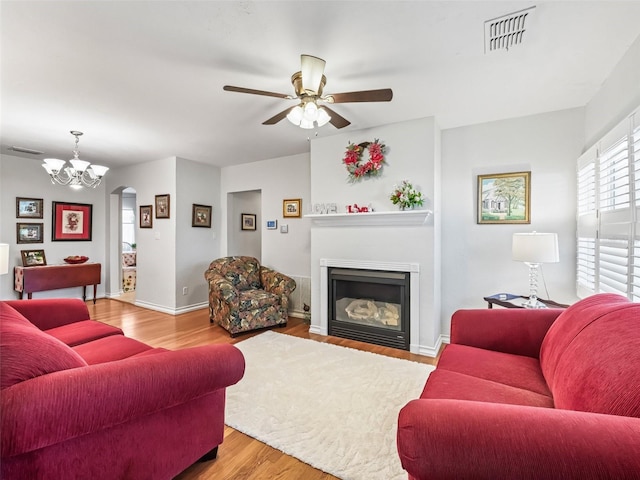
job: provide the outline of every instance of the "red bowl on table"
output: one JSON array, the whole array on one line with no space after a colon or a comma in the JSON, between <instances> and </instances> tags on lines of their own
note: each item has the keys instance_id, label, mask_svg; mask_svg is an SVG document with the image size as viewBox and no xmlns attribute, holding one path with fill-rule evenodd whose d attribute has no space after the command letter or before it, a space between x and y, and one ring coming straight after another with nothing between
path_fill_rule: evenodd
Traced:
<instances>
[{"instance_id":1,"label":"red bowl on table","mask_svg":"<svg viewBox=\"0 0 640 480\"><path fill-rule=\"evenodd\" d=\"M77 264L84 263L90 258L86 256L70 256L65 258L64 259L65 262L71 264Z\"/></svg>"}]
</instances>

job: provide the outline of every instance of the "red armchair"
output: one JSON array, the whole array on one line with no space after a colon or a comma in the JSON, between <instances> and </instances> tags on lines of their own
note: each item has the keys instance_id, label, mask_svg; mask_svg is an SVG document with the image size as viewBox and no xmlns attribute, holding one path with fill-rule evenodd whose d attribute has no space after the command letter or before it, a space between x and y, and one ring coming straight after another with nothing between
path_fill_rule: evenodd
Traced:
<instances>
[{"instance_id":1,"label":"red armchair","mask_svg":"<svg viewBox=\"0 0 640 480\"><path fill-rule=\"evenodd\" d=\"M91 320L86 305L79 300L68 299L52 300L51 299L0 302L0 404L1 458L0 477L4 479L86 478L97 479L129 478L166 479L173 477L201 458L214 458L223 439L225 388L239 381L244 374L244 359L240 351L231 345L213 345L174 351L151 347L123 335L120 329Z\"/></svg>"},{"instance_id":2,"label":"red armchair","mask_svg":"<svg viewBox=\"0 0 640 480\"><path fill-rule=\"evenodd\" d=\"M640 305L617 295L601 294L583 300L564 311L543 309L460 310L452 317L451 344L446 347L435 371L430 375L420 398L409 402L399 413L397 441L400 460L410 479L576 479L640 479Z\"/></svg>"}]
</instances>

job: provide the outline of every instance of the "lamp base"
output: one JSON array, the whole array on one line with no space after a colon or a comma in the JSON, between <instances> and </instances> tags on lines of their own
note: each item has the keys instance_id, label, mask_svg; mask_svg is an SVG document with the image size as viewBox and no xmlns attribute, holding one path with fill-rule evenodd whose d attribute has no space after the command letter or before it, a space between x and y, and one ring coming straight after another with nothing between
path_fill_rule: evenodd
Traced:
<instances>
[{"instance_id":1,"label":"lamp base","mask_svg":"<svg viewBox=\"0 0 640 480\"><path fill-rule=\"evenodd\" d=\"M545 304L539 301L535 295L531 295L528 300L521 305L525 308L534 309L539 309L548 308Z\"/></svg>"}]
</instances>

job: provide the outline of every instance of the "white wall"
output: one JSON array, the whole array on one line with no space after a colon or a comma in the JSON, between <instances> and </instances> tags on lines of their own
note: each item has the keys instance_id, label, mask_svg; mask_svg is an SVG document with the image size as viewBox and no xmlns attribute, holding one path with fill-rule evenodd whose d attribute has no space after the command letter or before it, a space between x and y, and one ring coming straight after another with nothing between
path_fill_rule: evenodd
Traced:
<instances>
[{"instance_id":1,"label":"white wall","mask_svg":"<svg viewBox=\"0 0 640 480\"><path fill-rule=\"evenodd\" d=\"M102 281L97 290L97 295L102 298L105 294L105 221L105 186L75 190L69 187L51 184L49 177L41 166L43 161L7 155L0 155L0 243L8 243L10 247L10 267L22 264L20 250L44 249L47 264L64 264L63 258L73 255L87 255L91 262L102 263ZM52 201L89 204L93 205L92 241L52 241ZM15 213L16 197L42 198L44 202L42 219L17 219ZM16 223L44 223L43 244L17 244L16 231ZM0 276L0 299L17 299L17 293L13 289L14 275L11 267L9 274ZM33 293L33 298L76 297L81 298L82 288L73 288ZM90 286L87 290L88 297L92 296L93 290Z\"/></svg>"},{"instance_id":2,"label":"white wall","mask_svg":"<svg viewBox=\"0 0 640 480\"><path fill-rule=\"evenodd\" d=\"M640 105L640 35L620 61L597 93L586 105L585 120L585 144L583 150L584 152Z\"/></svg>"},{"instance_id":3,"label":"white wall","mask_svg":"<svg viewBox=\"0 0 640 480\"><path fill-rule=\"evenodd\" d=\"M257 191L234 192L227 195L228 206L227 210L229 213L227 227L227 255L232 256L251 256L261 262L262 236L261 192ZM242 214L251 214L256 216L256 230L242 230Z\"/></svg>"},{"instance_id":4,"label":"white wall","mask_svg":"<svg viewBox=\"0 0 640 480\"><path fill-rule=\"evenodd\" d=\"M261 215L262 241L261 260L263 264L293 277L309 277L310 231L310 222L304 218L282 218L282 203L284 199L301 198L303 212L307 211L310 194L310 166L308 153L222 168L221 174L222 228L234 224L226 217L228 193L255 190L261 190ZM278 230L267 230L265 225L267 220L278 220ZM221 238L221 250L224 256L229 250L224 232ZM288 225L289 234L280 233L280 226L284 223Z\"/></svg>"},{"instance_id":5,"label":"white wall","mask_svg":"<svg viewBox=\"0 0 640 480\"><path fill-rule=\"evenodd\" d=\"M178 312L198 306L208 306L208 286L204 278L204 274L210 262L220 256L220 246L219 233L221 229L220 194L220 169L178 157L177 165L176 198L176 308ZM192 227L193 204L212 205L212 228ZM182 293L186 286L187 294Z\"/></svg>"},{"instance_id":6,"label":"white wall","mask_svg":"<svg viewBox=\"0 0 640 480\"><path fill-rule=\"evenodd\" d=\"M583 132L584 118L583 109L573 109L538 115L447 130L442 131L442 245L442 279L443 331L448 331L450 315L458 308L485 308L484 296L505 292L524 295L528 294L528 268L523 264L511 260L511 242L513 232L557 232L559 237L560 263L543 265L550 298L563 303L571 303L577 300L575 293L575 163L584 142ZM531 225L509 225L477 224L477 175L512 172L531 171ZM540 285L539 297L546 298L544 287Z\"/></svg>"}]
</instances>

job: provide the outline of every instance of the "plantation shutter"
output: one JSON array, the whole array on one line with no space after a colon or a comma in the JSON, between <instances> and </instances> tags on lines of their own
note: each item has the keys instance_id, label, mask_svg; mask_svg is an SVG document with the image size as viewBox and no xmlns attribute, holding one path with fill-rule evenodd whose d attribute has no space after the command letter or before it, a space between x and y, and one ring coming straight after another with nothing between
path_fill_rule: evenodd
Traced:
<instances>
[{"instance_id":1,"label":"plantation shutter","mask_svg":"<svg viewBox=\"0 0 640 480\"><path fill-rule=\"evenodd\" d=\"M598 143L579 158L577 168L577 270L576 274L577 294L581 297L600 292L609 292L621 294L635 301L640 301L640 215L640 126L634 124L636 113L617 126Z\"/></svg>"},{"instance_id":2,"label":"plantation shutter","mask_svg":"<svg viewBox=\"0 0 640 480\"><path fill-rule=\"evenodd\" d=\"M595 174L597 155L597 147L593 147L583 154L578 161L577 174L577 190L578 194L577 203L578 210L577 215L577 292L579 297L584 297L594 293L596 281L595 276L597 225L596 190L597 184Z\"/></svg>"}]
</instances>

